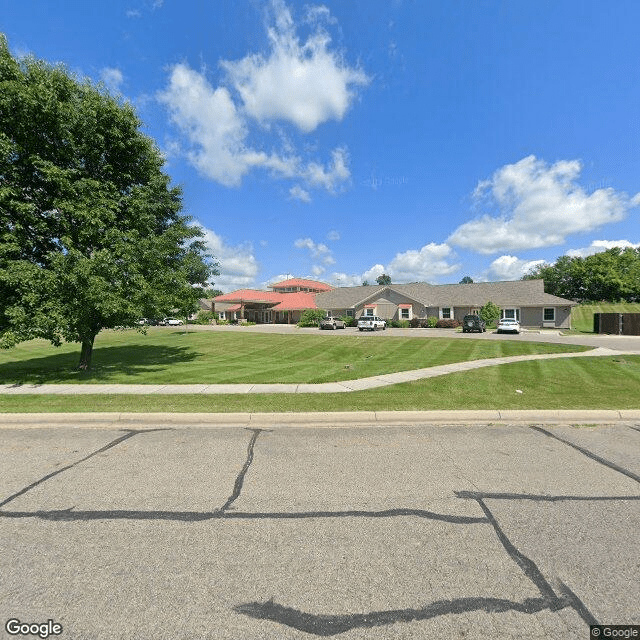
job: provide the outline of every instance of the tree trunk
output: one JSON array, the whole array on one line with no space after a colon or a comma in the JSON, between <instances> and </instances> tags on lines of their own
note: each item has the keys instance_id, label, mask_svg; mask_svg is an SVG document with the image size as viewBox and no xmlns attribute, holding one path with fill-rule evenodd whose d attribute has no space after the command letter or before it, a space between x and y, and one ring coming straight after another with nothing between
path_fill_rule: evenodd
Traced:
<instances>
[{"instance_id":1,"label":"tree trunk","mask_svg":"<svg viewBox=\"0 0 640 640\"><path fill-rule=\"evenodd\" d=\"M80 359L77 369L84 371L89 371L91 367L92 353L95 335L91 335L91 336L84 338L81 343L81 350Z\"/></svg>"}]
</instances>

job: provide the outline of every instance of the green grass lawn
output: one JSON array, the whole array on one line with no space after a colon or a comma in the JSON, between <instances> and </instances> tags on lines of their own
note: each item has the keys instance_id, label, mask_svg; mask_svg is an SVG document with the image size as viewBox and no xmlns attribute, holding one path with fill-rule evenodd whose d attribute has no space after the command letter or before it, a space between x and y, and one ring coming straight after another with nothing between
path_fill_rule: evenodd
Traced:
<instances>
[{"instance_id":1,"label":"green grass lawn","mask_svg":"<svg viewBox=\"0 0 640 640\"><path fill-rule=\"evenodd\" d=\"M31 341L0 353L0 384L83 383L181 384L216 383L317 383L352 379L455 362L514 355L582 351L587 347L543 343L418 337L378 338L356 335L273 335L256 333L199 331L186 333L181 329L150 328L145 335L134 330L102 332L96 339L92 371L88 373L76 371L80 346L69 343L57 348L44 341Z\"/></svg>"},{"instance_id":2,"label":"green grass lawn","mask_svg":"<svg viewBox=\"0 0 640 640\"><path fill-rule=\"evenodd\" d=\"M361 392L329 394L279 394L205 395L146 395L138 396L116 395L66 396L0 396L0 412L79 412L102 411L147 412L266 412L388 410L522 409L640 409L640 356L586 357L582 358L523 362L486 368Z\"/></svg>"},{"instance_id":3,"label":"green grass lawn","mask_svg":"<svg viewBox=\"0 0 640 640\"><path fill-rule=\"evenodd\" d=\"M640 303L603 303L601 304L595 304L581 305L577 306L572 309L572 329L581 333L593 333L593 321L594 313L640 313Z\"/></svg>"}]
</instances>

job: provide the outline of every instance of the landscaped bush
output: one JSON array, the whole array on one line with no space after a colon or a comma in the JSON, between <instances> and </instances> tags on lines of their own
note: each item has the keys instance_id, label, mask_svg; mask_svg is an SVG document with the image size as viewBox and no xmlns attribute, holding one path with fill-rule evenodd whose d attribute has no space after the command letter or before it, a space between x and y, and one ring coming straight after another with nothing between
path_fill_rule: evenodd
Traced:
<instances>
[{"instance_id":1,"label":"landscaped bush","mask_svg":"<svg viewBox=\"0 0 640 640\"><path fill-rule=\"evenodd\" d=\"M355 317L349 316L343 316L340 318L345 324L345 326L349 327L353 327L357 326L357 320Z\"/></svg>"},{"instance_id":2,"label":"landscaped bush","mask_svg":"<svg viewBox=\"0 0 640 640\"><path fill-rule=\"evenodd\" d=\"M494 327L497 323L500 318L501 310L499 306L489 300L480 310L479 314L480 318L484 321L487 327Z\"/></svg>"},{"instance_id":3,"label":"landscaped bush","mask_svg":"<svg viewBox=\"0 0 640 640\"><path fill-rule=\"evenodd\" d=\"M412 318L409 322L409 326L412 328L435 328L437 321L437 317L431 316L427 318Z\"/></svg>"},{"instance_id":4,"label":"landscaped bush","mask_svg":"<svg viewBox=\"0 0 640 640\"><path fill-rule=\"evenodd\" d=\"M195 319L190 321L191 323L201 325L206 325L210 324L217 319L217 315L210 311L200 311Z\"/></svg>"},{"instance_id":5,"label":"landscaped bush","mask_svg":"<svg viewBox=\"0 0 640 640\"><path fill-rule=\"evenodd\" d=\"M451 318L449 319L442 319L437 321L436 328L456 328L461 325L460 321L455 319Z\"/></svg>"},{"instance_id":6,"label":"landscaped bush","mask_svg":"<svg viewBox=\"0 0 640 640\"><path fill-rule=\"evenodd\" d=\"M325 317L327 311L320 309L308 309L303 312L300 320L296 326L303 327L315 327L319 326L320 321Z\"/></svg>"}]
</instances>

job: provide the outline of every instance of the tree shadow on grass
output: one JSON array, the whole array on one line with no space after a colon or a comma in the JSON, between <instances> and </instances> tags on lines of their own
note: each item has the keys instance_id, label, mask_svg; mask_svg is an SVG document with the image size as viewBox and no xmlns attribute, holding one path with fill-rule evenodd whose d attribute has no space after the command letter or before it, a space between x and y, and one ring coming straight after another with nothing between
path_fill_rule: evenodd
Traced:
<instances>
[{"instance_id":1,"label":"tree shadow on grass","mask_svg":"<svg viewBox=\"0 0 640 640\"><path fill-rule=\"evenodd\" d=\"M122 377L131 377L130 383L135 383L139 375L162 371L172 364L191 362L202 355L188 347L151 345L137 346L124 346L96 347L93 352L92 369L88 371L77 371L80 350L0 364L0 384L35 384L115 382L127 382ZM151 381L145 379L138 382L146 383Z\"/></svg>"}]
</instances>

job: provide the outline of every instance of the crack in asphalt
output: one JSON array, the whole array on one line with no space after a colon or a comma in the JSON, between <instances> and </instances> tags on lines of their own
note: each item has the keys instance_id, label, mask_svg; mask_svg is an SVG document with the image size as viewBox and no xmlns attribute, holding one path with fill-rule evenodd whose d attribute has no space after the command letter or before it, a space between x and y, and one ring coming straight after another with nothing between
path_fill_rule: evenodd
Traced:
<instances>
[{"instance_id":1,"label":"crack in asphalt","mask_svg":"<svg viewBox=\"0 0 640 640\"><path fill-rule=\"evenodd\" d=\"M617 464L599 456L588 450L539 426L531 426L530 428L567 445L578 451L587 457L626 476L640 484L640 476Z\"/></svg>"},{"instance_id":2,"label":"crack in asphalt","mask_svg":"<svg viewBox=\"0 0 640 640\"><path fill-rule=\"evenodd\" d=\"M487 505L486 500L526 500L544 502L573 501L619 501L640 500L640 495L612 496L541 495L503 492L455 491L457 498L475 500L485 516L466 516L438 513L422 509L396 508L374 511L361 510L286 512L244 512L232 511L234 502L241 496L245 479L254 459L256 442L264 429L252 428L245 461L235 480L232 493L221 508L208 512L185 511L97 510L77 511L73 508L45 511L0 511L0 518L34 518L55 521L130 520L163 520L189 522L232 519L237 520L335 518L378 518L415 517L461 525L490 524L500 544L506 553L538 591L541 597L527 597L521 602L495 597L463 597L435 601L418 608L395 609L348 614L314 614L276 603L273 598L265 602L252 602L239 604L232 608L237 613L256 619L270 621L318 636L337 635L355 628L370 628L404 622L427 620L439 616L484 611L488 613L501 613L511 611L527 614L534 614L544 610L557 611L571 607L588 626L600 623L570 587L557 577L554 582L556 591L533 560L520 551L510 540ZM99 449L69 465L48 474L4 500L0 505L3 506L37 486L89 459L112 448L136 435L163 429L130 430ZM530 428L573 448L589 458L640 483L638 475L535 424Z\"/></svg>"},{"instance_id":3,"label":"crack in asphalt","mask_svg":"<svg viewBox=\"0 0 640 640\"><path fill-rule=\"evenodd\" d=\"M336 635L357 628L370 628L398 623L427 620L438 616L483 611L490 613L513 611L529 614L537 613L549 608L549 602L544 598L529 598L520 603L505 599L495 598L470 597L436 601L418 609L413 608L378 611L356 614L333 615L329 614L311 614L275 603L272 599L264 603L254 602L235 606L234 611L256 619L273 621L317 636L327 636ZM562 603L561 609L569 605Z\"/></svg>"},{"instance_id":4,"label":"crack in asphalt","mask_svg":"<svg viewBox=\"0 0 640 640\"><path fill-rule=\"evenodd\" d=\"M219 511L223 512L232 507L233 503L240 495L243 485L245 477L253 460L254 454L254 449L256 441L263 429L256 428L247 430L254 432L249 442L247 450L247 457L243 466L235 481L232 493Z\"/></svg>"},{"instance_id":5,"label":"crack in asphalt","mask_svg":"<svg viewBox=\"0 0 640 640\"><path fill-rule=\"evenodd\" d=\"M77 461L48 474L0 502L0 508L39 485L55 476L60 474L95 456L112 448L132 437L139 434L165 430L171 430L157 428L156 429L134 430L125 430L128 432L117 438L106 445Z\"/></svg>"},{"instance_id":6,"label":"crack in asphalt","mask_svg":"<svg viewBox=\"0 0 640 640\"><path fill-rule=\"evenodd\" d=\"M63 510L15 511L0 511L0 518L35 518L56 521L123 520L173 520L191 522L228 519L241 520L285 519L372 518L414 517L457 524L485 524L489 521L484 517L450 515L415 509L402 508L379 511L352 510L346 511L278 512L227 512L220 510L208 512L184 511L168 511L158 510L152 511L130 510L76 510L72 507Z\"/></svg>"}]
</instances>

